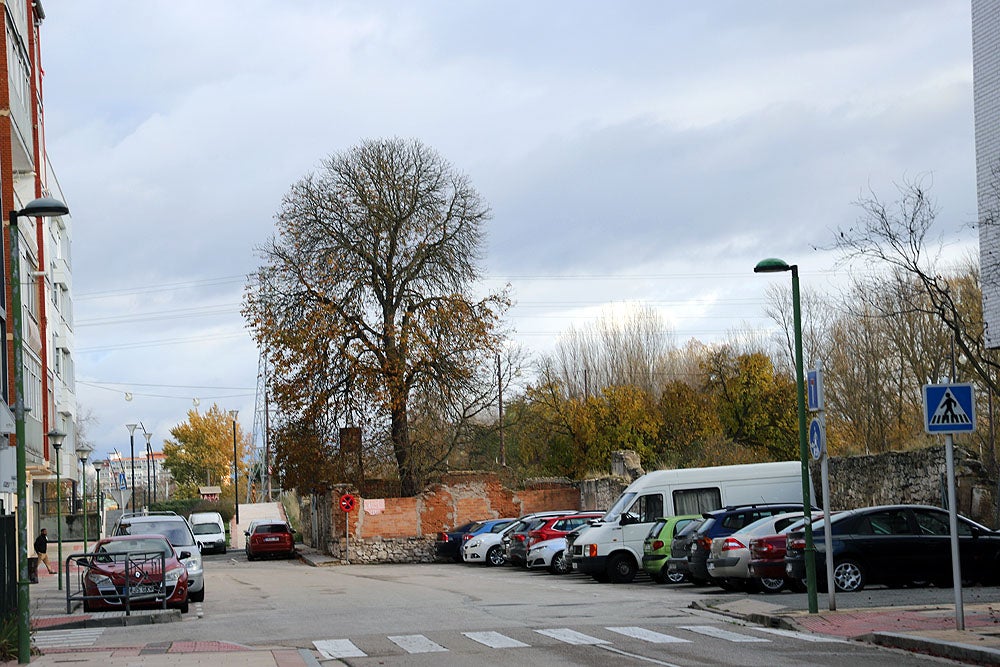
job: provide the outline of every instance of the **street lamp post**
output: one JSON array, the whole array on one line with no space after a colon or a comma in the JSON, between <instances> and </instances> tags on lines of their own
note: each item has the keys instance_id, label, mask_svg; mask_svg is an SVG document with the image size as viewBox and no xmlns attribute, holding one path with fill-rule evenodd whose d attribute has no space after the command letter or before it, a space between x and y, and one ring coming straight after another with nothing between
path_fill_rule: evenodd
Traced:
<instances>
[{"instance_id":1,"label":"street lamp post","mask_svg":"<svg viewBox=\"0 0 1000 667\"><path fill-rule=\"evenodd\" d=\"M147 463L147 476L146 480L147 492L147 507L156 502L155 481L155 462L153 459L153 453L151 447L151 441L152 433L143 430L146 441ZM152 493L150 493L150 484L152 484ZM149 474L152 467L152 476Z\"/></svg>"},{"instance_id":2,"label":"street lamp post","mask_svg":"<svg viewBox=\"0 0 1000 667\"><path fill-rule=\"evenodd\" d=\"M238 477L238 463L237 440L237 424L236 420L238 415L238 410L231 410L230 415L232 419L233 445L234 467L234 494L235 518L237 526L239 525L239 500Z\"/></svg>"},{"instance_id":3,"label":"street lamp post","mask_svg":"<svg viewBox=\"0 0 1000 667\"><path fill-rule=\"evenodd\" d=\"M87 506L86 483L86 463L93 448L85 443L79 443L76 452L81 465L81 476L83 507L83 551L87 554L88 546L88 521Z\"/></svg>"},{"instance_id":4,"label":"street lamp post","mask_svg":"<svg viewBox=\"0 0 1000 667\"><path fill-rule=\"evenodd\" d=\"M42 197L29 202L23 209L9 211L11 319L10 331L13 357L15 388L14 405L16 456L17 497L18 563L18 662L24 664L29 663L31 658L30 615L30 585L28 568L27 494L26 428L25 422L22 311L18 217L43 218L66 215L70 212L64 203L51 197Z\"/></svg>"},{"instance_id":5,"label":"street lamp post","mask_svg":"<svg viewBox=\"0 0 1000 667\"><path fill-rule=\"evenodd\" d=\"M126 424L130 437L131 474L131 511L136 512L135 483L135 468L134 445L134 433L139 424L131 423L133 424Z\"/></svg>"},{"instance_id":6,"label":"street lamp post","mask_svg":"<svg viewBox=\"0 0 1000 667\"><path fill-rule=\"evenodd\" d=\"M62 591L62 532L61 503L62 499L61 488L61 446L66 435L54 429L47 434L51 444L55 451L56 463L57 491L57 502L56 506L57 510L57 563L58 589Z\"/></svg>"},{"instance_id":7,"label":"street lamp post","mask_svg":"<svg viewBox=\"0 0 1000 667\"><path fill-rule=\"evenodd\" d=\"M103 466L103 462L94 460L93 464L96 474L96 488L95 497L97 509L98 523L98 531L95 539L100 540L103 530L103 514L104 502L103 493L100 481L100 474Z\"/></svg>"},{"instance_id":8,"label":"street lamp post","mask_svg":"<svg viewBox=\"0 0 1000 667\"><path fill-rule=\"evenodd\" d=\"M803 364L802 333L798 269L797 265L788 265L785 261L775 258L769 258L760 261L754 268L754 273L770 273L791 271L792 281L792 296L798 419L799 441L799 450L801 465L803 508L803 517L811 517L811 489L808 465L809 454L808 447L808 434L806 422L805 387ZM804 555L809 613L818 613L815 553L811 520L804 521L805 543Z\"/></svg>"}]
</instances>

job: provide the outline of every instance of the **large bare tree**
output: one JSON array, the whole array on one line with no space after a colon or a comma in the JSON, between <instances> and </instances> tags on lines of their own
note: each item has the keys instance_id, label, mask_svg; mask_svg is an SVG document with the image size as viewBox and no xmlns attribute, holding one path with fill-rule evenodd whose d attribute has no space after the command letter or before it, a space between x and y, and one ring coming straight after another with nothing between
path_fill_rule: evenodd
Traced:
<instances>
[{"instance_id":1,"label":"large bare tree","mask_svg":"<svg viewBox=\"0 0 1000 667\"><path fill-rule=\"evenodd\" d=\"M277 215L277 235L260 250L265 261L260 282L248 288L245 309L255 338L274 360L276 375L308 375L311 364L325 363L338 368L332 392L317 392L316 400L337 402L337 414L348 414L350 406L336 396L363 401L385 414L385 433L392 450L404 495L418 492L429 464L415 455L410 426L411 401L419 395L424 408L429 402L467 404L444 412L469 416L477 411L468 404L489 400L489 394L478 390L477 378L499 349L501 320L509 305L506 293L496 293L477 300L471 296L479 276L480 249L490 210L471 183L437 152L416 140L394 139L369 140L323 161L320 170L293 184ZM324 406L313 406L317 415Z\"/></svg>"}]
</instances>

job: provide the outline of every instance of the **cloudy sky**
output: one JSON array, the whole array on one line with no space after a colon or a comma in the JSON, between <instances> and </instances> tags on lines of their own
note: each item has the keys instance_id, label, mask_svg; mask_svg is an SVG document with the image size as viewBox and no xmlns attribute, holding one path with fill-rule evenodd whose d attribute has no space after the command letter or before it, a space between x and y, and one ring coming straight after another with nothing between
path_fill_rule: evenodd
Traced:
<instances>
[{"instance_id":1,"label":"cloudy sky","mask_svg":"<svg viewBox=\"0 0 1000 667\"><path fill-rule=\"evenodd\" d=\"M975 219L970 3L929 0L718 2L332 2L328 0L43 0L47 17L41 28L48 151L72 214L77 376L80 410L94 413L90 434L100 453L129 446L125 423L141 420L158 444L194 404L239 409L242 428L254 428L259 355L238 314L246 275L260 264L255 249L273 233L273 216L290 184L316 169L321 159L372 137L414 137L433 147L468 176L493 208L484 263L488 289L510 283L517 304L510 316L519 343L536 352L549 349L559 332L588 321L614 304L649 303L661 309L680 341L722 339L737 326L768 327L762 311L765 288L782 277L753 276L752 267L761 257L778 256L801 266L803 283L824 289L842 277L828 254L813 249L858 215L852 204L867 187L890 199L894 182L923 175L941 207L942 232L972 238L962 227Z\"/></svg>"}]
</instances>

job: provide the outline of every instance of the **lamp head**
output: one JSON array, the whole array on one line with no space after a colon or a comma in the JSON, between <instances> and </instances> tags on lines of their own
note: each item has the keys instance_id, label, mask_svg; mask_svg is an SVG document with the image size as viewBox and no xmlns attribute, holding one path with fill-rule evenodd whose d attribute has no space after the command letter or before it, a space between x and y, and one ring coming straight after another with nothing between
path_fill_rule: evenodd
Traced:
<instances>
[{"instance_id":1,"label":"lamp head","mask_svg":"<svg viewBox=\"0 0 1000 667\"><path fill-rule=\"evenodd\" d=\"M59 431L55 429L53 429L46 434L49 439L51 444L57 451L60 449L63 442L66 436L66 434Z\"/></svg>"},{"instance_id":2,"label":"lamp head","mask_svg":"<svg viewBox=\"0 0 1000 667\"><path fill-rule=\"evenodd\" d=\"M95 460L94 462L93 460L93 465L98 474L99 474L101 470L105 468L105 466L106 462Z\"/></svg>"},{"instance_id":3,"label":"lamp head","mask_svg":"<svg viewBox=\"0 0 1000 667\"><path fill-rule=\"evenodd\" d=\"M792 267L783 260L778 258L768 258L760 261L754 268L754 273L771 273L782 272L790 270Z\"/></svg>"},{"instance_id":4,"label":"lamp head","mask_svg":"<svg viewBox=\"0 0 1000 667\"><path fill-rule=\"evenodd\" d=\"M135 430L138 428L138 424L134 423L130 424L126 424L126 427L131 435L134 435Z\"/></svg>"},{"instance_id":5,"label":"lamp head","mask_svg":"<svg viewBox=\"0 0 1000 667\"><path fill-rule=\"evenodd\" d=\"M28 203L24 208L17 212L19 216L34 217L55 217L69 214L69 210L66 204L52 197L46 196L34 200Z\"/></svg>"},{"instance_id":6,"label":"lamp head","mask_svg":"<svg viewBox=\"0 0 1000 667\"><path fill-rule=\"evenodd\" d=\"M79 443L76 450L77 457L82 464L86 462L94 448L85 443Z\"/></svg>"}]
</instances>

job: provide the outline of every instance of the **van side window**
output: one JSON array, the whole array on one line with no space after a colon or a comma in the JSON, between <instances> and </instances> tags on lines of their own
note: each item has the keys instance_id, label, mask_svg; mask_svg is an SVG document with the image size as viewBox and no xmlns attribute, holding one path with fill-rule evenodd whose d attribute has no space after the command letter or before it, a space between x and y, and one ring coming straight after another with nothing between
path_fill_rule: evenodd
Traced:
<instances>
[{"instance_id":1,"label":"van side window","mask_svg":"<svg viewBox=\"0 0 1000 667\"><path fill-rule=\"evenodd\" d=\"M645 523L652 522L663 516L663 500L662 495L658 493L644 495L639 497L629 510L629 514L636 517L638 523Z\"/></svg>"},{"instance_id":2,"label":"van side window","mask_svg":"<svg viewBox=\"0 0 1000 667\"><path fill-rule=\"evenodd\" d=\"M718 487L678 490L673 492L674 515L694 514L696 515L722 508L721 492Z\"/></svg>"}]
</instances>

